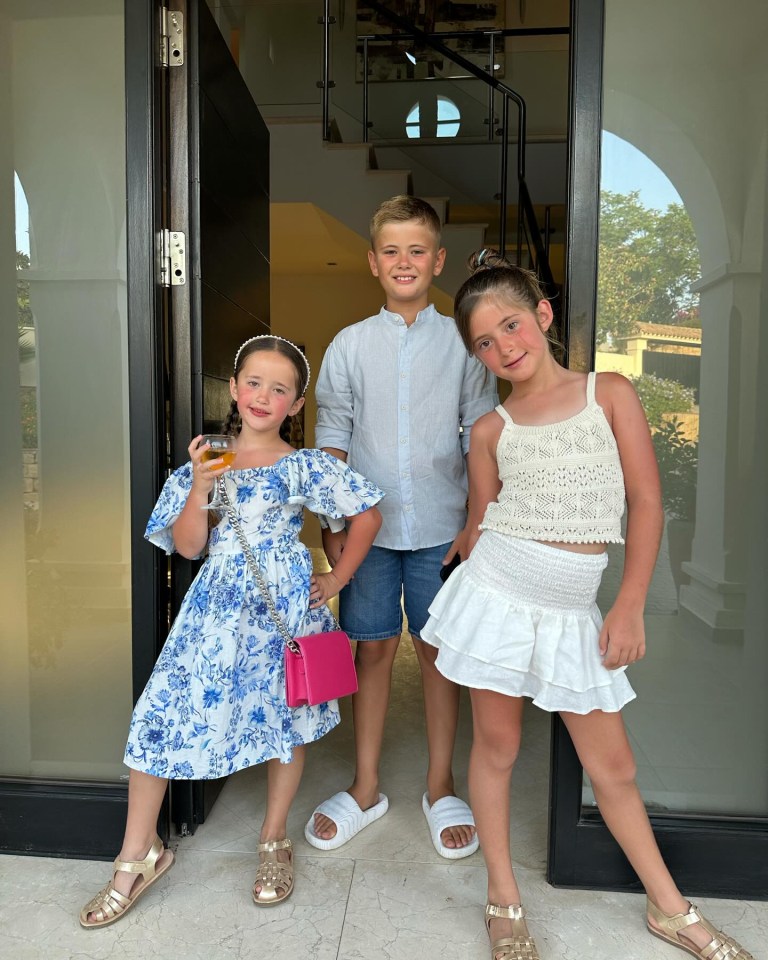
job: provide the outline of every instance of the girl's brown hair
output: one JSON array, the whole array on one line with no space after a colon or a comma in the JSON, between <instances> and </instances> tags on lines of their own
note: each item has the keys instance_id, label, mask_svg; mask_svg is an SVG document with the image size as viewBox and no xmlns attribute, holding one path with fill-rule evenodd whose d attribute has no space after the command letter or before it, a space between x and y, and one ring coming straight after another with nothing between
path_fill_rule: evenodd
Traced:
<instances>
[{"instance_id":1,"label":"girl's brown hair","mask_svg":"<svg viewBox=\"0 0 768 960\"><path fill-rule=\"evenodd\" d=\"M278 352L289 360L293 365L296 375L297 398L304 395L309 379L309 368L303 354L296 345L279 336L258 336L242 346L237 356L233 375L236 381L247 357L258 351ZM239 435L242 425L236 402L233 398L222 426L222 434L235 436ZM292 425L293 419L289 414L280 426L280 438L289 443L294 439Z\"/></svg>"},{"instance_id":2,"label":"girl's brown hair","mask_svg":"<svg viewBox=\"0 0 768 960\"><path fill-rule=\"evenodd\" d=\"M471 255L467 262L472 275L463 283L455 297L454 316L458 331L468 352L473 354L473 348L470 323L472 315L479 302L488 299L523 307L535 312L540 302L548 299L542 288L538 278L534 272L514 265L496 250L486 248ZM562 346L552 326L544 334L558 359L562 351Z\"/></svg>"}]
</instances>

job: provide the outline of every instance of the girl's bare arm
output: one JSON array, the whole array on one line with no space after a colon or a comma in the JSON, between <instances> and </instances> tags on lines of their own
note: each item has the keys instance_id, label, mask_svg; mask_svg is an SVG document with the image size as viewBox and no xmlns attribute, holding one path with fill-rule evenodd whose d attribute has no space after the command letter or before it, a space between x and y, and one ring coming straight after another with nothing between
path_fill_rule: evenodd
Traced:
<instances>
[{"instance_id":1,"label":"girl's bare arm","mask_svg":"<svg viewBox=\"0 0 768 960\"><path fill-rule=\"evenodd\" d=\"M496 448L502 427L502 423L497 413L491 412L480 418L471 428L469 451L467 455L467 466L469 486L468 509L467 521L463 530L457 535L442 563L448 563L457 552L463 561L469 556L480 534L479 527L489 503L496 500L501 489L496 458Z\"/></svg>"},{"instance_id":2,"label":"girl's bare arm","mask_svg":"<svg viewBox=\"0 0 768 960\"><path fill-rule=\"evenodd\" d=\"M310 605L314 607L325 603L339 592L349 582L367 554L381 525L381 514L375 506L359 514L347 518L348 524L344 548L331 572L313 575L311 579L310 596Z\"/></svg>"},{"instance_id":3,"label":"girl's bare arm","mask_svg":"<svg viewBox=\"0 0 768 960\"><path fill-rule=\"evenodd\" d=\"M630 382L618 374L604 373L599 375L597 383L597 398L607 415L617 442L624 476L627 504L627 524L624 569L619 591L613 606L606 616L601 639L601 649L606 667L613 668L633 662L645 654L644 607L659 548L663 526L663 513L658 469L646 417L636 393Z\"/></svg>"}]
</instances>

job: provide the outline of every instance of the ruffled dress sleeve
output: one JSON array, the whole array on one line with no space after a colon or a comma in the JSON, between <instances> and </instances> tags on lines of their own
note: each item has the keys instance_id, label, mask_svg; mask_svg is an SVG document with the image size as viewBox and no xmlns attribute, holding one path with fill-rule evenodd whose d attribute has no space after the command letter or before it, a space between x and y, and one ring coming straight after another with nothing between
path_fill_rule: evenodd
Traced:
<instances>
[{"instance_id":1,"label":"ruffled dress sleeve","mask_svg":"<svg viewBox=\"0 0 768 960\"><path fill-rule=\"evenodd\" d=\"M315 514L335 532L344 529L344 519L364 512L379 502L384 495L383 491L343 462L322 451L314 449L303 449L295 460L297 467L295 476L291 478L289 502L300 503Z\"/></svg>"},{"instance_id":2,"label":"ruffled dress sleeve","mask_svg":"<svg viewBox=\"0 0 768 960\"><path fill-rule=\"evenodd\" d=\"M172 527L185 505L192 486L192 463L188 463L174 471L166 481L149 519L144 535L145 539L162 549L169 555L176 551L173 537Z\"/></svg>"}]
</instances>

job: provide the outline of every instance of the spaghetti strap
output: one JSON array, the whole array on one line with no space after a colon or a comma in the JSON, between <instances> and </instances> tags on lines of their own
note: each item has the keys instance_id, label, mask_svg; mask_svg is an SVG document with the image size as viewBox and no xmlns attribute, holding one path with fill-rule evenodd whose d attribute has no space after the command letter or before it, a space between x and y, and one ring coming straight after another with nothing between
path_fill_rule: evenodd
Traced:
<instances>
[{"instance_id":1,"label":"spaghetti strap","mask_svg":"<svg viewBox=\"0 0 768 960\"><path fill-rule=\"evenodd\" d=\"M591 370L588 374L586 394L587 400L587 405L592 405L596 402L595 395L596 372Z\"/></svg>"},{"instance_id":2,"label":"spaghetti strap","mask_svg":"<svg viewBox=\"0 0 768 960\"><path fill-rule=\"evenodd\" d=\"M495 412L497 412L507 424L514 424L513 420L501 403L495 407Z\"/></svg>"}]
</instances>

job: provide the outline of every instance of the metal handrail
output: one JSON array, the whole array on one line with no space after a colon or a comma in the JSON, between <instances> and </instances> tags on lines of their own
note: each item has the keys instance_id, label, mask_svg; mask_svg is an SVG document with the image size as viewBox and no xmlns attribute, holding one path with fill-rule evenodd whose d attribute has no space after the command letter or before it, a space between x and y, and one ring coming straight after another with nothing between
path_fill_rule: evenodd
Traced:
<instances>
[{"instance_id":1,"label":"metal handrail","mask_svg":"<svg viewBox=\"0 0 768 960\"><path fill-rule=\"evenodd\" d=\"M451 39L465 39L469 37L481 37L491 33L502 37L570 35L570 27L540 27L538 28L500 28L459 31L440 31L436 33L423 32L430 38ZM379 33L372 34L378 39L392 41L413 38L413 34L403 31L391 34ZM409 20L409 30L418 29Z\"/></svg>"},{"instance_id":2,"label":"metal handrail","mask_svg":"<svg viewBox=\"0 0 768 960\"><path fill-rule=\"evenodd\" d=\"M524 219L528 224L535 257L534 264L537 272L543 281L548 292L552 292L554 288L554 278L551 271L548 254L549 237L547 228L546 242L542 237L531 198L525 181L520 181L519 186L519 207L523 212ZM547 221L549 218L549 210L547 210Z\"/></svg>"},{"instance_id":3,"label":"metal handrail","mask_svg":"<svg viewBox=\"0 0 768 960\"><path fill-rule=\"evenodd\" d=\"M330 0L324 0L324 9L323 16L318 19L318 23L323 26L323 75L321 80L316 83L322 90L322 119L323 141L330 140L330 90L335 84L330 78L331 46L331 26L336 23L336 18L331 15L330 8Z\"/></svg>"}]
</instances>

